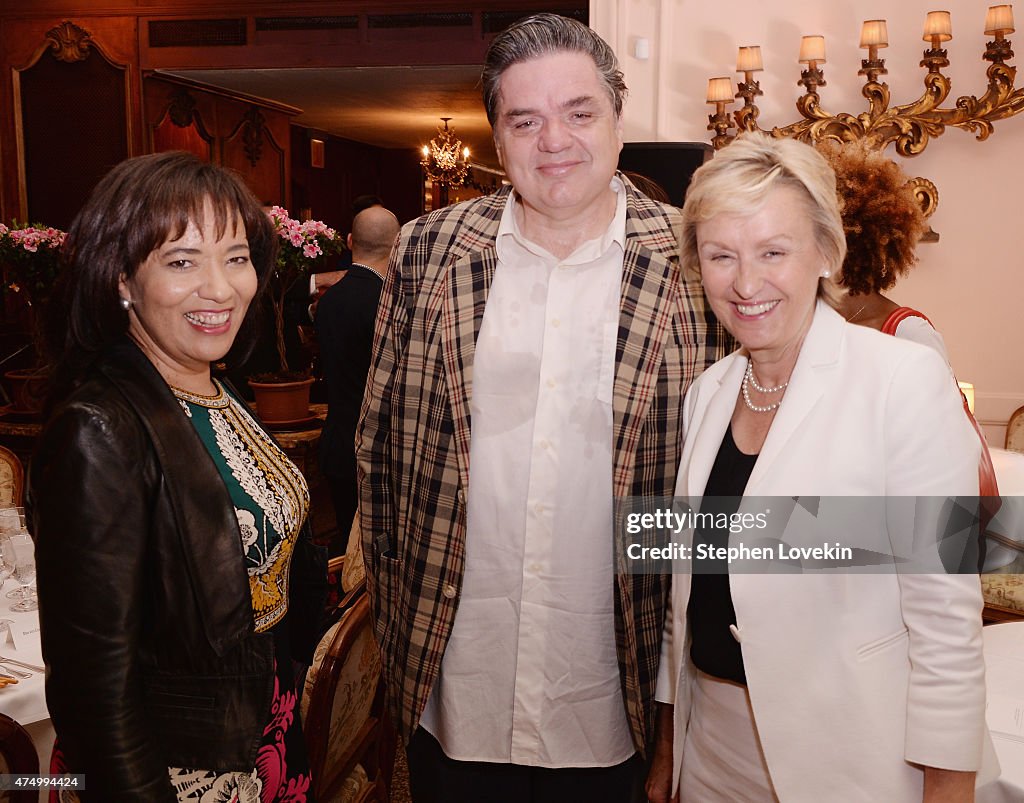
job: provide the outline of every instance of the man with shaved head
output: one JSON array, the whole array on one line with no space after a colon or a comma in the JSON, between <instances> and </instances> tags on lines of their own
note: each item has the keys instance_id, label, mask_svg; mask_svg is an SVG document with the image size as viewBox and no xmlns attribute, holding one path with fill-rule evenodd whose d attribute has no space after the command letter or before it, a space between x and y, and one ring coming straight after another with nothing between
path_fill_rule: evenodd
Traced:
<instances>
[{"instance_id":1,"label":"man with shaved head","mask_svg":"<svg viewBox=\"0 0 1024 803\"><path fill-rule=\"evenodd\" d=\"M353 441L369 366L375 317L390 253L400 227L395 215L381 205L372 205L355 214L348 240L353 262L342 280L330 287L319 302L315 319L320 349L322 370L328 387L329 408L320 443L320 466L330 488L339 531L328 548L331 556L343 554L357 505L356 468Z\"/></svg>"}]
</instances>

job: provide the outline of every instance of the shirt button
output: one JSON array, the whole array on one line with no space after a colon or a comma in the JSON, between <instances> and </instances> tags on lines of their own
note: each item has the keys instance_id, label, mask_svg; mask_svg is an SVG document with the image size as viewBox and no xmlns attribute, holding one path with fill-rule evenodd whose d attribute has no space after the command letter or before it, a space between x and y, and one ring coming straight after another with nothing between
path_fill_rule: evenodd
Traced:
<instances>
[{"instance_id":1,"label":"shirt button","mask_svg":"<svg viewBox=\"0 0 1024 803\"><path fill-rule=\"evenodd\" d=\"M738 643L742 641L740 628L733 624L729 624L729 630L733 637Z\"/></svg>"},{"instance_id":2,"label":"shirt button","mask_svg":"<svg viewBox=\"0 0 1024 803\"><path fill-rule=\"evenodd\" d=\"M549 443L546 439L542 439L539 443L540 448L545 450L549 448Z\"/></svg>"},{"instance_id":3,"label":"shirt button","mask_svg":"<svg viewBox=\"0 0 1024 803\"><path fill-rule=\"evenodd\" d=\"M530 572L534 574L539 574L542 568L539 563L532 563L529 567Z\"/></svg>"},{"instance_id":4,"label":"shirt button","mask_svg":"<svg viewBox=\"0 0 1024 803\"><path fill-rule=\"evenodd\" d=\"M560 319L556 318L552 319L551 323L554 328L558 328L560 325Z\"/></svg>"},{"instance_id":5,"label":"shirt button","mask_svg":"<svg viewBox=\"0 0 1024 803\"><path fill-rule=\"evenodd\" d=\"M465 504L465 492L461 488L457 491L456 498L459 504Z\"/></svg>"},{"instance_id":6,"label":"shirt button","mask_svg":"<svg viewBox=\"0 0 1024 803\"><path fill-rule=\"evenodd\" d=\"M442 592L443 596L449 599L453 599L456 595L456 589L452 584L447 584L443 587Z\"/></svg>"},{"instance_id":7,"label":"shirt button","mask_svg":"<svg viewBox=\"0 0 1024 803\"><path fill-rule=\"evenodd\" d=\"M554 379L548 379L546 384L549 388L553 388L557 385Z\"/></svg>"}]
</instances>

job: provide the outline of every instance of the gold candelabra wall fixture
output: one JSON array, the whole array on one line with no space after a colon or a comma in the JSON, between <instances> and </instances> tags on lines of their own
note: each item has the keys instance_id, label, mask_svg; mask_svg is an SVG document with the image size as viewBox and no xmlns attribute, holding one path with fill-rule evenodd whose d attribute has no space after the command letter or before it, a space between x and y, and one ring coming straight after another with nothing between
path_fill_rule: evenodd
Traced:
<instances>
[{"instance_id":1,"label":"gold candelabra wall fixture","mask_svg":"<svg viewBox=\"0 0 1024 803\"><path fill-rule=\"evenodd\" d=\"M995 38L987 43L983 58L991 64L987 69L988 85L982 96L965 95L957 98L953 107L942 107L950 92L950 80L940 71L951 63L942 44L953 38L949 11L928 12L922 39L930 44L919 65L927 69L922 96L909 103L891 106L889 86L878 78L886 74L885 61L878 56L879 49L889 46L885 19L864 21L859 46L869 52L858 73L867 77L862 93L868 102L868 110L859 114L831 113L822 107L819 88L827 86L821 66L826 63L824 36L803 36L798 61L805 65L798 83L807 91L795 102L802 119L767 132L776 137L793 137L811 142L831 139L842 142L862 139L873 149L882 150L892 142L900 155L907 157L921 153L932 139L942 135L948 126L974 132L978 140L984 140L993 132L993 122L1024 112L1024 88L1014 88L1016 68L1007 64L1014 55L1006 35L1014 32L1012 5L999 5L988 8L984 33ZM744 76L734 95L730 77L710 78L706 100L716 108L709 118L708 130L714 132L712 143L716 150L728 144L740 131L765 131L758 124L759 109L754 99L763 94L753 74L764 70L759 46L739 47L736 71ZM730 118L725 107L739 99L743 103Z\"/></svg>"},{"instance_id":2,"label":"gold candelabra wall fixture","mask_svg":"<svg viewBox=\"0 0 1024 803\"><path fill-rule=\"evenodd\" d=\"M438 135L422 148L422 159L420 163L428 179L443 188L462 186L466 179L469 168L468 162L470 151L468 147L463 148L461 141L457 139L454 130L449 128L448 122L452 117L441 117L444 126L438 126Z\"/></svg>"}]
</instances>

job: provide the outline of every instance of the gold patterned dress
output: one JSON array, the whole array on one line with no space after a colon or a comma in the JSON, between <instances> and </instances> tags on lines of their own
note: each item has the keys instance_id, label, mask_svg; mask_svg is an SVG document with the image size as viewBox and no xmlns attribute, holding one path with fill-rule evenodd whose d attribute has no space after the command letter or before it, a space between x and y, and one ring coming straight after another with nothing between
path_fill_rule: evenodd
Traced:
<instances>
[{"instance_id":1,"label":"gold patterned dress","mask_svg":"<svg viewBox=\"0 0 1024 803\"><path fill-rule=\"evenodd\" d=\"M216 382L219 393L211 398L174 389L175 395L216 464L236 509L249 580L256 632L274 631L277 650L275 695L254 768L223 774L198 769L169 768L179 801L262 803L277 801L301 803L312 800L307 756L302 736L290 659L282 649L287 642L279 626L287 610L289 571L292 550L309 508L309 492L302 474L255 421L243 405Z\"/></svg>"}]
</instances>

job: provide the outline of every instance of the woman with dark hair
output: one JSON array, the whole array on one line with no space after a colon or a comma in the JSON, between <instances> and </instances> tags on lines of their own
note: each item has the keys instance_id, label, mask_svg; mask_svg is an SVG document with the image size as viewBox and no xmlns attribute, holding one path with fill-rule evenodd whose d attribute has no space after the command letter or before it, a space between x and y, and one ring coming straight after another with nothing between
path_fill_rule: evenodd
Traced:
<instances>
[{"instance_id":1,"label":"woman with dark hair","mask_svg":"<svg viewBox=\"0 0 1024 803\"><path fill-rule=\"evenodd\" d=\"M31 466L29 503L36 541L42 646L47 668L47 701L57 735L53 769L86 774L89 800L278 800L308 800L311 783L297 711L292 659L309 663L325 576L324 557L304 523L310 497L303 477L235 395L210 370L232 350L244 352L251 308L273 268L277 240L266 214L238 176L184 153L164 153L127 160L102 179L68 231L59 286L50 308L46 344L54 376L48 419Z\"/></svg>"}]
</instances>

